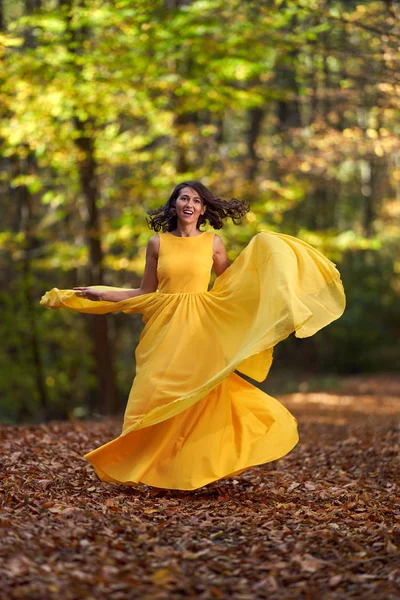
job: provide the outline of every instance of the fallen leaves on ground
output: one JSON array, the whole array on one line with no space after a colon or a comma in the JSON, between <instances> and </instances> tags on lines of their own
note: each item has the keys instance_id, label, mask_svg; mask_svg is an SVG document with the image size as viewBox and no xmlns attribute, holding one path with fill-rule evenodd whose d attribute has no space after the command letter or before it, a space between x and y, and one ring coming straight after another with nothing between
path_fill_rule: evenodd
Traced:
<instances>
[{"instance_id":1,"label":"fallen leaves on ground","mask_svg":"<svg viewBox=\"0 0 400 600\"><path fill-rule=\"evenodd\" d=\"M399 507L398 483L400 398L395 387L386 396L381 386L378 391L345 389L343 394L300 394L279 398L299 420L300 443L286 457L192 492L160 490L143 485L128 487L100 482L82 455L118 435L122 421L56 422L39 426L2 427L2 495L0 565L0 599L44 600L52 598L102 600L194 598L277 599L396 599L400 596L399 540L395 509Z\"/></svg>"}]
</instances>

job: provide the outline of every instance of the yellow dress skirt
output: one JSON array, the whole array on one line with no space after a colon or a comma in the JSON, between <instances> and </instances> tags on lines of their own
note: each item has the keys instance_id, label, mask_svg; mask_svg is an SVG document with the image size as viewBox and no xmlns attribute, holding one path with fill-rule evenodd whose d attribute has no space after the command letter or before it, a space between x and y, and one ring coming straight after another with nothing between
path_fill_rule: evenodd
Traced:
<instances>
[{"instance_id":1,"label":"yellow dress skirt","mask_svg":"<svg viewBox=\"0 0 400 600\"><path fill-rule=\"evenodd\" d=\"M311 246L292 236L264 231L256 235L238 257L207 291L211 272L214 233L204 232L195 237L181 238L169 233L160 234L158 269L159 291L119 302L92 301L79 297L75 291L52 289L43 296L41 304L50 309L67 308L84 313L103 314L112 312L141 313L145 325L136 350L136 375L130 392L120 436L85 455L101 479L110 482L132 485L140 482L161 488L191 490L257 465L278 459L291 451L298 442L297 420L281 403L235 374L236 370L258 381L263 381L269 372L274 346L292 333L301 338L310 336L339 317L345 309L345 295L339 273L335 265ZM121 289L105 286L93 286L105 290Z\"/></svg>"}]
</instances>

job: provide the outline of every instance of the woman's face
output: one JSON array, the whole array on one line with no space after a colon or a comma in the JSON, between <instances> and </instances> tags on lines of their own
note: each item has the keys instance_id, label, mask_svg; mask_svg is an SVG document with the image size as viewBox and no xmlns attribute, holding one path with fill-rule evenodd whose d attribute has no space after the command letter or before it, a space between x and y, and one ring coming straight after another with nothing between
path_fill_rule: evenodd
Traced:
<instances>
[{"instance_id":1,"label":"woman's face","mask_svg":"<svg viewBox=\"0 0 400 600\"><path fill-rule=\"evenodd\" d=\"M181 223L186 225L191 224L197 224L198 218L206 212L206 206L196 190L187 186L180 190L175 206L178 220Z\"/></svg>"}]
</instances>

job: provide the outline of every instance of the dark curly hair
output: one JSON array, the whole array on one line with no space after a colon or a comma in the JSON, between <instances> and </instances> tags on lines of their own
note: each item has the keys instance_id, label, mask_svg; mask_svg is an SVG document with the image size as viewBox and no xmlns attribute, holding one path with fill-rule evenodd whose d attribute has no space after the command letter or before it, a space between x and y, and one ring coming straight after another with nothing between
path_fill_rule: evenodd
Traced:
<instances>
[{"instance_id":1,"label":"dark curly hair","mask_svg":"<svg viewBox=\"0 0 400 600\"><path fill-rule=\"evenodd\" d=\"M207 220L214 229L221 229L226 219L230 217L235 224L239 224L242 218L249 210L249 206L246 202L233 198L227 201L213 195L207 187L195 179L177 184L166 204L156 209L149 210L147 221L149 228L157 232L166 232L175 230L177 226L177 218L175 208L175 204L181 190L185 187L189 187L195 190L199 195L203 201L206 207L205 213L199 217L197 224L198 230Z\"/></svg>"}]
</instances>

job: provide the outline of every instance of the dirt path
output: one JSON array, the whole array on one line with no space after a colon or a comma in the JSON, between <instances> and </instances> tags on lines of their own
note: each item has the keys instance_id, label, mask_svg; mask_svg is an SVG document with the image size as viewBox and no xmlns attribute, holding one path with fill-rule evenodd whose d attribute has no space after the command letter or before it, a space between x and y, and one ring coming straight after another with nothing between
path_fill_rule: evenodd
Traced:
<instances>
[{"instance_id":1,"label":"dirt path","mask_svg":"<svg viewBox=\"0 0 400 600\"><path fill-rule=\"evenodd\" d=\"M145 486L130 488L100 483L81 455L119 434L120 422L53 423L41 426L2 427L2 495L0 559L0 599L65 600L80 598L101 600L198 598L273 599L350 599L393 600L400 597L399 539L394 508L399 507L399 465L400 378L347 379L340 393L295 394L279 398L299 420L300 443L290 454L280 460L194 492L161 492Z\"/></svg>"}]
</instances>

